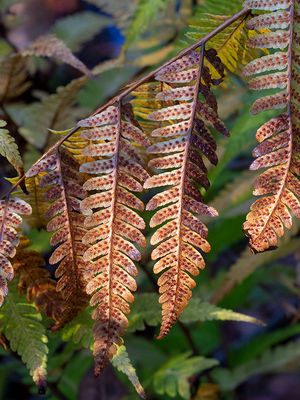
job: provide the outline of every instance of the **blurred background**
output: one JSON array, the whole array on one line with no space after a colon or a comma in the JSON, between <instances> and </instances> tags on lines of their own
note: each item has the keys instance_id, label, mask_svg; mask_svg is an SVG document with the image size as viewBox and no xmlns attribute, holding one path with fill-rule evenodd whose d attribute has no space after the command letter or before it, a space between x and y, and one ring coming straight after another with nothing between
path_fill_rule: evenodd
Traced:
<instances>
[{"instance_id":1,"label":"blurred background","mask_svg":"<svg viewBox=\"0 0 300 400\"><path fill-rule=\"evenodd\" d=\"M254 256L247 248L247 240L242 231L242 225L253 199L251 187L257 174L248 171L255 142L255 130L276 112L267 112L257 116L249 116L249 108L257 96L249 91L241 73L241 62L248 62L253 55L246 45L247 33L243 19L215 38L210 45L217 49L227 69L226 81L217 93L220 114L232 133L229 139L218 138L219 165L210 170L211 188L205 195L207 201L219 211L220 217L209 224L209 235L212 251L207 257L207 267L197 279L193 303L167 337L161 341L154 339L158 331L160 309L154 291L155 279L151 272L151 262L145 258L138 279L139 289L130 319L130 325L125 342L130 359L150 400L169 399L218 400L300 400L300 241L297 222L277 250ZM0 112L20 147L27 168L54 140L47 129L63 130L104 103L123 86L159 65L193 41L203 36L243 5L241 0L23 0L0 0L0 55L2 61L10 52L24 49L40 35L51 33L61 39L94 74L94 78L83 77L72 67L49 59L31 58L25 62L31 86L1 106ZM26 369L14 354L6 350L5 339L0 350L0 398L6 400L53 399L62 400L121 400L138 398L127 377L111 366L96 380L93 375L93 359L89 350L84 348L90 334L90 326L81 322L80 318L58 335L49 334L48 392L38 396ZM49 234L39 226L32 226L28 232L34 248L50 258ZM1 158L1 192L8 185L3 178L15 176L8 164ZM265 324L246 322L245 314L256 318Z\"/></svg>"}]
</instances>

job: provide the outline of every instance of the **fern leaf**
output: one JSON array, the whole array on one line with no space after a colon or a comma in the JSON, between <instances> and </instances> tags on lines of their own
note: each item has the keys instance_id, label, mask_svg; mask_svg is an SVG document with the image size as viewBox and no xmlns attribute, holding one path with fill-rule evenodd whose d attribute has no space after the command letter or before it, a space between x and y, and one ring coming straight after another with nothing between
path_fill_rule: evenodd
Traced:
<instances>
[{"instance_id":1,"label":"fern leaf","mask_svg":"<svg viewBox=\"0 0 300 400\"><path fill-rule=\"evenodd\" d=\"M55 93L44 97L41 102L37 102L30 105L24 109L23 119L20 130L20 134L30 143L39 148L43 148L47 142L48 134L49 134L48 129L59 131L66 129L69 127L74 125L78 116L78 111L75 113L71 111L76 102L76 96L81 88L85 85L88 79L87 77L80 77L82 78L75 79L65 86L59 87Z\"/></svg>"},{"instance_id":2,"label":"fern leaf","mask_svg":"<svg viewBox=\"0 0 300 400\"><path fill-rule=\"evenodd\" d=\"M188 305L179 318L184 323L202 322L206 321L217 320L236 321L252 323L259 325L263 325L263 323L256 318L227 309L218 307L212 304L197 298L192 298ZM138 294L132 308L129 318L129 326L128 331L133 332L137 330L145 330L145 323L149 326L158 326L160 323L158 297L156 293L145 293L143 294Z\"/></svg>"},{"instance_id":3,"label":"fern leaf","mask_svg":"<svg viewBox=\"0 0 300 400\"><path fill-rule=\"evenodd\" d=\"M45 262L42 256L36 251L29 249L29 240L25 237L21 237L17 252L12 261L12 264L14 271L18 278L18 284L19 292L23 292L26 293L27 301L35 304L38 310L56 322L59 322L64 311L65 303L60 295L60 293L56 291L56 282L50 277L50 273L45 267Z\"/></svg>"},{"instance_id":4,"label":"fern leaf","mask_svg":"<svg viewBox=\"0 0 300 400\"><path fill-rule=\"evenodd\" d=\"M144 390L140 382L136 373L136 371L131 362L125 347L126 346L122 345L117 347L117 350L112 360L112 363L115 368L119 371L127 375L128 378L134 387L136 391L142 399L145 399L146 397Z\"/></svg>"},{"instance_id":5,"label":"fern leaf","mask_svg":"<svg viewBox=\"0 0 300 400\"><path fill-rule=\"evenodd\" d=\"M278 238L284 235L284 228L290 229L292 225L292 213L300 219L300 204L299 159L299 125L300 121L298 110L299 96L297 87L298 71L299 64L298 59L299 47L297 39L297 19L300 14L299 5L286 1L254 2L249 0L245 2L245 6L270 12L255 17L249 21L249 27L260 27L271 30L266 34L257 34L248 42L251 47L266 47L280 50L269 56L253 61L245 67L245 75L251 76L266 72L266 74L250 79L250 87L255 90L261 90L270 88L281 89L278 93L266 96L256 101L252 107L252 113L257 113L269 109L280 109L285 108L286 112L268 121L258 130L256 135L259 145L254 149L253 156L257 158L250 166L250 170L267 169L256 179L254 195L261 196L252 206L243 227L250 240L250 246L254 252L261 252L277 246ZM268 73L273 70L277 73Z\"/></svg>"},{"instance_id":6,"label":"fern leaf","mask_svg":"<svg viewBox=\"0 0 300 400\"><path fill-rule=\"evenodd\" d=\"M26 303L25 299L18 295L16 285L10 285L10 291L0 312L1 330L9 341L12 350L18 353L22 360L26 365L34 381L38 386L41 392L45 390L46 380L47 352L48 353L46 330L42 323L42 318L40 314L36 309L34 305Z\"/></svg>"},{"instance_id":7,"label":"fern leaf","mask_svg":"<svg viewBox=\"0 0 300 400\"><path fill-rule=\"evenodd\" d=\"M246 26L250 13L243 16L243 17L232 24L221 32L210 41L210 46L216 50L222 62L226 69L233 73L241 73L241 67L257 57L258 53L256 49L251 48L247 43L247 39L253 36L253 31L247 31ZM241 0L233 0L229 2L224 2L217 0L210 0L196 8L195 15L191 18L190 25L186 34L188 39L194 41L206 36L210 32L216 28L235 12L239 11L241 7ZM208 64L212 72L213 68Z\"/></svg>"},{"instance_id":8,"label":"fern leaf","mask_svg":"<svg viewBox=\"0 0 300 400\"><path fill-rule=\"evenodd\" d=\"M178 393L180 397L187 400L191 398L189 378L190 378L194 375L218 365L218 360L202 357L189 357L188 353L173 356L156 371L153 377L153 384L155 391L160 395L166 395L170 397L176 397Z\"/></svg>"},{"instance_id":9,"label":"fern leaf","mask_svg":"<svg viewBox=\"0 0 300 400\"><path fill-rule=\"evenodd\" d=\"M268 350L261 354L260 357L255 358L239 366L232 370L228 370L224 368L220 368L213 371L213 376L215 381L218 382L222 389L225 391L233 390L246 380L258 374L266 374L277 370L293 362L298 362L300 353L300 340L295 340L285 344L284 344Z\"/></svg>"},{"instance_id":10,"label":"fern leaf","mask_svg":"<svg viewBox=\"0 0 300 400\"><path fill-rule=\"evenodd\" d=\"M13 268L9 259L15 256L16 252L16 247L19 242L19 235L17 231L22 222L22 219L20 215L29 215L31 212L31 206L23 200L16 197L7 197L6 199L0 201L0 305L2 305L5 297L8 293L7 282L12 280L14 276Z\"/></svg>"},{"instance_id":11,"label":"fern leaf","mask_svg":"<svg viewBox=\"0 0 300 400\"><path fill-rule=\"evenodd\" d=\"M55 35L51 34L40 36L40 37L33 42L27 49L23 50L22 55L25 56L40 56L53 58L58 61L63 62L70 65L84 74L84 75L91 76L91 72L78 58L74 56L70 49L59 39Z\"/></svg>"},{"instance_id":12,"label":"fern leaf","mask_svg":"<svg viewBox=\"0 0 300 400\"><path fill-rule=\"evenodd\" d=\"M136 290L136 284L134 278L138 271L133 261L138 261L141 257L140 252L132 242L145 247L145 239L141 232L144 227L144 222L136 211L142 211L144 206L141 200L132 193L142 191L144 180L149 176L142 166L142 161L138 153L136 145L145 146L149 144L147 139L135 121L131 109L119 103L106 109L100 113L81 121L77 124L82 128L82 136L89 139L90 143L84 151L84 155L90 155L93 160L81 165L80 171L91 176L82 187L92 193L81 202L81 210L86 215L85 227L89 230L83 238L83 244L89 246L84 255L84 260L90 264L86 276L88 282L87 293L92 295L90 303L92 307L96 307L92 315L96 322L94 328L94 352L96 364L95 371L98 375L110 358L115 354L118 345L122 344L121 337L128 323L126 316L129 312L129 304L134 298L131 292Z\"/></svg>"},{"instance_id":13,"label":"fern leaf","mask_svg":"<svg viewBox=\"0 0 300 400\"><path fill-rule=\"evenodd\" d=\"M299 248L300 243L300 239L292 239L285 237L286 240L282 240L283 245L279 248L271 252L261 253L263 254L257 254L253 260L253 255L249 249L244 250L238 260L232 265L222 281L222 285L217 290L213 297L212 301L215 303L219 303L235 286L241 283L248 277L253 273L260 267L267 264L291 254Z\"/></svg>"},{"instance_id":14,"label":"fern leaf","mask_svg":"<svg viewBox=\"0 0 300 400\"><path fill-rule=\"evenodd\" d=\"M5 128L6 126L6 122L2 120L0 120L0 154L7 159L10 163L16 170L20 177L24 172L23 168L23 164L19 151L18 147L13 137L9 135L9 131Z\"/></svg>"},{"instance_id":15,"label":"fern leaf","mask_svg":"<svg viewBox=\"0 0 300 400\"><path fill-rule=\"evenodd\" d=\"M83 277L83 273L87 265L82 257L87 247L82 244L81 240L86 231L83 225L84 219L79 210L81 201L86 195L86 191L82 189L83 181L79 173L79 165L66 149L61 148L43 159L34 167L28 171L27 176L30 177L42 172L49 172L44 175L41 181L41 185L47 188L45 198L50 204L46 214L49 220L47 227L48 232L54 232L51 239L51 245L56 247L49 260L50 264L59 264L55 274L58 279L57 288L66 302L66 307L65 311L61 316L61 322L55 326L58 328L76 315L82 309L86 306L87 298L85 294L85 281Z\"/></svg>"},{"instance_id":16,"label":"fern leaf","mask_svg":"<svg viewBox=\"0 0 300 400\"><path fill-rule=\"evenodd\" d=\"M30 82L27 81L27 76L26 67L24 59L21 55L17 54L13 54L0 60L0 104L2 104L8 100L13 99L19 96L24 92L30 87Z\"/></svg>"},{"instance_id":17,"label":"fern leaf","mask_svg":"<svg viewBox=\"0 0 300 400\"><path fill-rule=\"evenodd\" d=\"M217 107L215 98L210 89L212 85L220 83L223 76L222 65L214 50L205 51L205 57L210 59L220 71L220 80L214 80L203 63L204 53L192 52L160 70L156 77L161 90L155 97L162 102L161 108L148 115L148 119L156 122L156 127L152 132L152 137L162 139L148 148L148 152L156 157L150 160L149 166L161 172L148 178L144 185L146 189L170 186L154 196L147 204L147 210L154 210L162 206L151 218L150 226L157 229L151 240L151 244L156 246L152 253L152 259L156 261L154 268L155 273L163 272L158 281L160 288L163 318L159 338L165 336L187 304L191 296L191 289L196 285L190 275L196 276L205 265L202 255L196 248L204 252L210 252L210 246L206 239L207 235L207 228L195 215L217 216L216 210L204 204L197 186L208 189L207 169L202 159L202 154L213 164L217 164L216 143L208 128L209 123L225 135L227 131L217 114ZM179 83L184 83L184 86L175 87ZM199 94L203 95L201 100Z\"/></svg>"}]
</instances>

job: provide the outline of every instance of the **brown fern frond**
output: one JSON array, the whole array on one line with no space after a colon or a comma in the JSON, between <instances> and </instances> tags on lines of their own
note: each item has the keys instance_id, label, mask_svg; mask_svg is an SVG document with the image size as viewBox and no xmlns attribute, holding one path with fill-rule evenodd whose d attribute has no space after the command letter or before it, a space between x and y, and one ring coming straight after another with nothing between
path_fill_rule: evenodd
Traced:
<instances>
[{"instance_id":1,"label":"brown fern frond","mask_svg":"<svg viewBox=\"0 0 300 400\"><path fill-rule=\"evenodd\" d=\"M31 212L31 206L23 200L16 197L6 197L6 199L0 201L0 305L2 305L5 297L8 292L7 282L12 280L14 276L14 271L9 259L13 258L16 253L16 248L19 242L19 235L17 230L20 226L22 222L21 215L29 215Z\"/></svg>"},{"instance_id":2,"label":"brown fern frond","mask_svg":"<svg viewBox=\"0 0 300 400\"><path fill-rule=\"evenodd\" d=\"M61 316L65 311L65 302L62 298L60 292L56 292L56 281L50 277L50 273L45 267L45 263L44 259L40 253L34 250L29 249L30 241L24 236L20 238L20 243L17 249L17 251L12 261L12 265L15 273L18 277L18 287L20 291L26 293L27 299L30 303L34 302L37 308L47 316L55 321L60 324Z\"/></svg>"},{"instance_id":3,"label":"brown fern frond","mask_svg":"<svg viewBox=\"0 0 300 400\"><path fill-rule=\"evenodd\" d=\"M86 75L91 76L91 71L75 56L73 54L69 48L59 39L55 35L51 34L41 36L33 42L27 49L23 50L22 55L25 56L37 56L50 57L70 65L74 68L80 71Z\"/></svg>"},{"instance_id":4,"label":"brown fern frond","mask_svg":"<svg viewBox=\"0 0 300 400\"><path fill-rule=\"evenodd\" d=\"M15 98L19 96L29 88L31 84L27 79L28 77L24 58L18 54L14 54L0 60L0 104L2 104L7 100Z\"/></svg>"},{"instance_id":5,"label":"brown fern frond","mask_svg":"<svg viewBox=\"0 0 300 400\"><path fill-rule=\"evenodd\" d=\"M253 61L246 66L244 72L245 76L258 75L250 80L250 88L254 90L275 89L282 89L278 93L266 96L257 100L252 107L252 113L256 114L267 109L287 109L284 113L265 123L257 132L256 138L260 144L253 150L253 155L256 159L250 166L250 170L267 169L256 179L254 195L261 196L252 206L243 227L250 240L250 246L254 252L261 252L277 246L278 238L284 235L284 228L290 229L292 225L292 213L300 219L299 142L300 115L299 110L299 94L298 83L300 78L299 71L299 50L298 29L300 13L300 7L297 1L272 0L268 2L260 0L256 1L247 0L244 5L265 12L249 21L249 29L267 28L271 31L266 34L258 34L251 39L250 45L254 47L268 47L272 49L281 49L272 54Z\"/></svg>"},{"instance_id":6,"label":"brown fern frond","mask_svg":"<svg viewBox=\"0 0 300 400\"><path fill-rule=\"evenodd\" d=\"M79 172L79 165L69 152L62 147L47 157L46 157L28 172L27 176L33 176L39 173L47 171L48 173L43 175L40 183L42 187L46 187L45 200L51 204L45 214L49 220L47 227L48 232L54 232L51 239L51 245L56 247L49 260L50 264L59 264L55 274L58 279L57 288L66 302L66 308L64 313L61 317L60 324L57 324L57 328L67 322L77 314L87 303L87 297L85 293L85 281L83 277L83 273L87 266L86 262L83 259L83 255L87 248L82 242L82 238L86 232L84 225L84 218L80 211L80 205L81 201L86 195L86 191L82 188L83 180Z\"/></svg>"},{"instance_id":7,"label":"brown fern frond","mask_svg":"<svg viewBox=\"0 0 300 400\"><path fill-rule=\"evenodd\" d=\"M95 374L99 374L108 361L112 358L121 342L121 338L128 323L126 316L129 312L129 305L134 299L132 292L136 290L136 283L134 279L137 271L134 261L140 260L141 256L140 252L133 243L140 246L145 246L145 239L141 231L145 226L143 219L135 212L144 210L144 203L132 192L142 192L143 184L148 175L142 165L143 161L138 153L137 145L148 146L149 142L135 120L131 108L127 105L116 103L100 113L79 122L82 137L89 139L90 143L84 150L84 156L89 155L93 160L80 166L80 171L91 176L84 184L83 188L91 194L81 202L81 210L86 215L85 226L88 231L83 237L83 244L89 247L84 254L84 259L88 264L85 276L88 282L87 293L92 296L90 301L91 307L96 307L92 315L95 320L94 333Z\"/></svg>"},{"instance_id":8,"label":"brown fern frond","mask_svg":"<svg viewBox=\"0 0 300 400\"><path fill-rule=\"evenodd\" d=\"M202 158L203 154L213 164L217 164L216 143L210 131L211 126L224 134L228 133L218 116L216 100L211 91L211 86L219 84L224 76L223 66L215 51L211 49L206 52L203 47L200 53L193 51L162 69L155 77L162 90L156 95L156 99L161 102L161 107L148 116L151 121L155 121L157 127L152 132L152 137L162 139L148 148L148 152L155 155L148 165L159 172L146 180L144 187L148 189L168 186L168 188L152 197L146 207L151 211L160 208L151 218L149 226L157 228L151 240L151 244L156 246L152 253L152 259L156 261L154 268L155 273L163 273L158 280L162 310L162 323L159 338L165 336L187 304L191 296L191 289L196 285L191 276L196 276L205 265L201 252L210 252L210 246L207 240L207 227L199 220L198 215L217 216L216 210L204 204L198 188L208 189L207 169ZM203 65L205 55L219 72L220 79L213 80L208 69ZM164 108L165 101L172 104Z\"/></svg>"}]
</instances>

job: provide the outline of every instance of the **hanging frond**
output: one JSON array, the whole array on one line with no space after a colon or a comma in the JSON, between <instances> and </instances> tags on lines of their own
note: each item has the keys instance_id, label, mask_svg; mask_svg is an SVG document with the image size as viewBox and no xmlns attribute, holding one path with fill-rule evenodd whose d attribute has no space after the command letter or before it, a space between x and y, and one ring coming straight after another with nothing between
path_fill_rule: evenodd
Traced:
<instances>
[{"instance_id":1,"label":"hanging frond","mask_svg":"<svg viewBox=\"0 0 300 400\"><path fill-rule=\"evenodd\" d=\"M28 76L24 59L20 54L14 54L0 59L0 104L2 104L8 100L15 98L19 96L27 90L30 86L30 82L26 81Z\"/></svg>"},{"instance_id":2,"label":"hanging frond","mask_svg":"<svg viewBox=\"0 0 300 400\"><path fill-rule=\"evenodd\" d=\"M255 48L266 47L277 50L272 54L253 61L244 68L244 76L256 76L250 80L249 85L252 90L281 89L275 94L271 94L257 100L252 107L252 113L255 114L268 109L285 109L284 113L268 121L258 130L256 136L259 144L254 150L252 155L257 158L250 166L250 170L267 169L256 179L254 195L261 196L252 206L243 227L250 240L250 246L254 252L261 252L277 246L278 238L284 235L284 228L290 229L292 225L292 213L300 219L300 186L299 175L300 171L299 154L299 141L300 115L298 110L299 106L299 56L298 19L300 15L300 7L298 2L282 1L257 1L247 0L244 5L265 12L250 20L248 24L250 28L265 28L271 31L266 34L258 34L249 41L249 46Z\"/></svg>"},{"instance_id":3,"label":"hanging frond","mask_svg":"<svg viewBox=\"0 0 300 400\"><path fill-rule=\"evenodd\" d=\"M12 280L14 275L13 268L9 259L13 258L16 253L16 247L19 242L19 235L17 230L20 226L22 222L21 215L29 215L31 212L31 206L22 199L15 197L6 197L5 199L0 201L0 306L3 304L4 298L8 293L7 282Z\"/></svg>"},{"instance_id":4,"label":"hanging frond","mask_svg":"<svg viewBox=\"0 0 300 400\"><path fill-rule=\"evenodd\" d=\"M115 353L118 345L122 343L121 337L128 323L126 316L129 312L129 305L134 299L132 292L136 290L135 276L137 271L134 261L139 261L141 257L140 251L132 243L145 247L145 239L141 231L145 226L144 220L136 212L144 209L143 202L131 192L142 192L143 184L148 175L142 166L143 161L139 155L137 145L145 146L149 144L147 139L135 120L130 107L118 103L107 108L99 114L90 117L79 122L82 137L90 139L90 143L84 150L84 154L91 156L93 160L80 166L80 172L92 175L84 184L83 188L91 194L81 202L81 210L86 215L85 226L88 231L83 237L83 242L88 248L84 255L84 260L89 264L85 276L88 282L87 293L92 295L90 303L92 307L96 307L91 317L96 320L94 328L94 354L96 363L95 372L99 374L108 361Z\"/></svg>"},{"instance_id":5,"label":"hanging frond","mask_svg":"<svg viewBox=\"0 0 300 400\"><path fill-rule=\"evenodd\" d=\"M19 355L27 367L34 381L42 394L45 390L46 386L46 374L48 346L47 345L48 340L46 336L46 329L42 323L42 317L33 304L28 304L24 298L19 295L15 284L11 284L9 288L10 290L3 306L0 310L0 316L1 330L9 342L11 349Z\"/></svg>"},{"instance_id":6,"label":"hanging frond","mask_svg":"<svg viewBox=\"0 0 300 400\"><path fill-rule=\"evenodd\" d=\"M33 42L29 47L22 51L22 54L24 57L29 56L39 56L53 58L58 61L65 63L69 65L83 73L84 75L91 76L91 71L75 56L73 54L69 48L59 39L55 35L51 34L41 36Z\"/></svg>"},{"instance_id":7,"label":"hanging frond","mask_svg":"<svg viewBox=\"0 0 300 400\"><path fill-rule=\"evenodd\" d=\"M23 163L19 152L18 146L15 141L13 137L9 134L9 132L6 128L6 122L2 120L0 120L0 155L1 155L7 159L12 166L13 166L20 176L24 173L23 167Z\"/></svg>"},{"instance_id":8,"label":"hanging frond","mask_svg":"<svg viewBox=\"0 0 300 400\"><path fill-rule=\"evenodd\" d=\"M46 213L46 215L49 220L47 227L49 232L54 232L51 241L51 245L56 247L49 260L50 264L59 264L55 274L58 279L57 287L66 303L66 307L64 312L61 316L60 323L56 324L57 328L67 322L86 306L87 301L87 297L85 293L85 281L83 277L83 273L87 266L83 258L83 255L87 247L82 244L82 238L86 232L85 228L83 227L84 219L80 212L80 202L86 195L86 191L82 189L83 181L79 171L79 165L67 150L62 147L43 159L35 166L28 171L27 176L30 177L42 172L48 172L42 177L40 185L47 188L45 199L50 205Z\"/></svg>"},{"instance_id":9,"label":"hanging frond","mask_svg":"<svg viewBox=\"0 0 300 400\"><path fill-rule=\"evenodd\" d=\"M206 51L202 48L200 53L193 51L160 70L155 78L159 83L161 90L155 97L161 102L161 108L147 116L149 120L156 121L158 127L152 131L152 137L162 140L148 147L148 153L156 156L150 161L149 166L160 172L148 178L144 185L145 189L169 187L155 195L147 204L147 210L151 211L160 208L151 218L150 226L157 229L151 239L151 244L156 246L152 253L152 259L156 261L154 268L155 273L163 273L158 280L162 310L162 324L159 339L166 335L191 298L191 290L196 284L190 275L196 276L205 265L201 252L210 252L210 246L207 240L207 228L196 215L217 216L216 210L204 204L198 188L208 189L207 169L202 158L202 154L213 164L217 164L216 143L210 131L209 125L226 135L227 130L218 116L216 100L211 90L211 85L220 83L224 75L222 63L213 49ZM214 65L220 76L218 80L212 79L208 69L203 65L205 56ZM167 107L163 107L165 101L173 103Z\"/></svg>"},{"instance_id":10,"label":"hanging frond","mask_svg":"<svg viewBox=\"0 0 300 400\"><path fill-rule=\"evenodd\" d=\"M12 265L15 273L18 279L18 286L19 292L26 293L26 298L29 303L34 303L39 311L55 321L59 323L61 319L61 315L64 313L65 303L61 297L61 293L56 291L56 281L50 277L50 273L45 267L45 263L44 259L39 252L28 248L30 243L26 237L21 237L19 246L18 246L16 254L12 261Z\"/></svg>"},{"instance_id":11,"label":"hanging frond","mask_svg":"<svg viewBox=\"0 0 300 400\"><path fill-rule=\"evenodd\" d=\"M246 29L246 25L250 16L250 12L229 26L210 40L210 46L216 50L222 62L226 69L233 73L240 73L243 66L258 56L258 51L247 44L247 39L253 36L254 32ZM231 15L241 9L241 0L233 0L229 2L225 2L218 0L210 0L198 6L195 13L190 22L190 26L186 34L188 39L194 41L204 37L225 21ZM213 73L212 66L208 64Z\"/></svg>"}]
</instances>

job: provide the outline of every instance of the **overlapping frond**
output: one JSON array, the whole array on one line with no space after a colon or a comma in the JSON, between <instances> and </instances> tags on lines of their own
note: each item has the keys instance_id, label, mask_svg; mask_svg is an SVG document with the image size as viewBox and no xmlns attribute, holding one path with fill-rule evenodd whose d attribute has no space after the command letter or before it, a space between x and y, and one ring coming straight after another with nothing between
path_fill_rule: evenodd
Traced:
<instances>
[{"instance_id":1,"label":"overlapping frond","mask_svg":"<svg viewBox=\"0 0 300 400\"><path fill-rule=\"evenodd\" d=\"M99 114L90 117L79 122L82 137L90 139L90 143L84 150L84 154L91 156L92 160L80 166L80 171L91 176L84 184L83 188L89 192L89 196L82 201L81 210L86 215L85 227L88 231L83 237L83 244L89 247L84 254L84 259L88 264L85 276L88 281L87 294L92 295L90 303L92 307L96 307L92 315L95 320L94 333L94 352L96 363L95 371L98 375L107 362L117 352L117 346L122 343L121 337L128 323L126 316L129 312L129 305L134 299L132 292L136 290L136 285L134 277L138 272L134 262L140 260L141 256L140 252L134 244L145 247L145 239L141 231L145 226L144 220L136 212L144 209L143 202L132 192L142 192L143 184L148 175L142 165L142 161L138 153L136 145L148 146L148 140L136 122L130 107L118 103L107 108Z\"/></svg>"},{"instance_id":2,"label":"overlapping frond","mask_svg":"<svg viewBox=\"0 0 300 400\"><path fill-rule=\"evenodd\" d=\"M155 273L163 272L158 281L160 289L160 302L162 306L162 323L159 338L167 334L187 304L191 296L191 289L196 285L191 276L196 276L205 265L201 252L210 252L210 246L207 240L207 227L199 220L198 215L217 216L216 210L204 204L198 188L208 189L207 169L202 158L203 154L213 164L217 164L216 143L208 127L213 127L223 134L227 134L227 130L218 116L216 100L210 86L220 84L224 75L223 65L212 48L206 52L202 49L200 53L193 51L159 71L155 78L161 89L155 98L161 102L161 108L147 116L152 121L156 121L156 128L152 132L153 140L160 140L148 147L148 153L155 156L148 165L158 172L146 180L145 189L169 187L153 196L147 204L147 210L157 210L150 220L150 226L156 229L151 239L151 244L156 246L152 253L152 259L156 261L154 268ZM203 65L205 56L219 73L219 80L212 79L208 69ZM168 106L164 108L164 102L170 102Z\"/></svg>"},{"instance_id":3,"label":"overlapping frond","mask_svg":"<svg viewBox=\"0 0 300 400\"><path fill-rule=\"evenodd\" d=\"M248 84L253 90L280 89L277 93L266 96L257 100L252 107L252 113L256 114L268 109L285 109L284 113L272 119L259 128L256 135L259 145L254 149L253 154L256 159L251 165L249 169L256 170L263 168L266 170L256 179L254 195L261 196L252 206L243 227L250 239L250 245L254 252L264 251L277 245L278 237L284 236L284 228L290 229L292 225L291 213L300 218L300 186L299 175L300 171L299 154L300 123L299 102L299 65L299 28L300 6L298 2L281 0L282 1L257 1L247 0L244 5L265 12L249 20L249 28L266 28L271 31L266 34L258 34L249 41L249 46L254 48L267 47L275 50L273 54L262 57L249 63L244 70L244 75L253 77Z\"/></svg>"},{"instance_id":4,"label":"overlapping frond","mask_svg":"<svg viewBox=\"0 0 300 400\"><path fill-rule=\"evenodd\" d=\"M24 92L30 87L30 82L27 80L28 76L24 59L21 55L17 54L13 54L0 60L0 104L2 104L7 100L15 98L19 96Z\"/></svg>"},{"instance_id":5,"label":"overlapping frond","mask_svg":"<svg viewBox=\"0 0 300 400\"><path fill-rule=\"evenodd\" d=\"M0 305L2 305L5 297L8 293L7 282L12 280L14 276L13 268L11 264L10 259L14 257L16 253L16 247L19 242L19 234L17 230L22 223L21 215L29 215L31 212L31 207L28 203L21 199L16 197L6 197L5 199L0 201Z\"/></svg>"},{"instance_id":6,"label":"overlapping frond","mask_svg":"<svg viewBox=\"0 0 300 400\"><path fill-rule=\"evenodd\" d=\"M72 80L69 84L57 88L56 93L43 97L42 102L35 102L24 109L22 124L20 128L21 135L30 143L39 148L43 148L47 142L49 133L49 129L60 131L73 126L78 119L78 111L72 113L72 109L76 102L76 96L81 88L84 86L88 79L86 76Z\"/></svg>"},{"instance_id":7,"label":"overlapping frond","mask_svg":"<svg viewBox=\"0 0 300 400\"><path fill-rule=\"evenodd\" d=\"M210 46L216 50L225 68L234 73L241 73L241 67L255 58L258 54L257 50L250 47L247 43L247 39L253 36L253 32L246 29L247 19L248 21L250 13L245 15L236 21L213 38L210 42ZM193 41L206 36L210 32L224 22L232 13L237 12L241 9L241 0L233 0L229 2L224 2L217 0L212 0L202 4L197 8L195 13L190 22L190 26L186 34L187 38ZM211 70L213 70L210 65Z\"/></svg>"},{"instance_id":8,"label":"overlapping frond","mask_svg":"<svg viewBox=\"0 0 300 400\"><path fill-rule=\"evenodd\" d=\"M33 304L26 303L26 300L19 295L14 281L10 286L10 290L3 306L0 310L0 314L1 330L9 342L11 349L19 355L27 367L34 381L38 386L42 394L46 389L47 360L48 347L47 344L46 329L42 323L42 317Z\"/></svg>"},{"instance_id":9,"label":"overlapping frond","mask_svg":"<svg viewBox=\"0 0 300 400\"><path fill-rule=\"evenodd\" d=\"M47 228L49 232L54 232L51 239L51 245L56 247L49 260L50 264L59 264L55 274L58 279L57 288L66 302L65 312L61 316L61 320L58 326L67 322L79 312L87 304L87 298L85 294L85 282L83 277L83 273L87 266L83 258L86 247L82 242L82 238L86 232L84 226L84 218L80 211L80 205L81 201L86 195L86 191L82 188L83 182L81 175L79 173L79 166L76 161L66 149L60 148L54 153L43 159L34 167L28 171L27 176L30 177L42 172L48 171L43 176L41 180L40 185L47 188L45 198L50 205L46 213L48 220Z\"/></svg>"},{"instance_id":10,"label":"overlapping frond","mask_svg":"<svg viewBox=\"0 0 300 400\"><path fill-rule=\"evenodd\" d=\"M37 56L50 57L70 65L84 74L90 76L91 72L71 51L62 41L52 34L46 34L36 39L27 49L23 50L22 55L25 56Z\"/></svg>"},{"instance_id":11,"label":"overlapping frond","mask_svg":"<svg viewBox=\"0 0 300 400\"><path fill-rule=\"evenodd\" d=\"M18 291L26 293L27 301L35 304L39 311L55 321L59 323L61 319L61 315L64 313L65 303L62 298L61 293L56 291L56 281L50 277L50 272L46 269L44 259L39 252L29 249L30 241L24 236L20 238L20 242L15 256L12 261L12 264L14 271L18 278Z\"/></svg>"}]
</instances>

